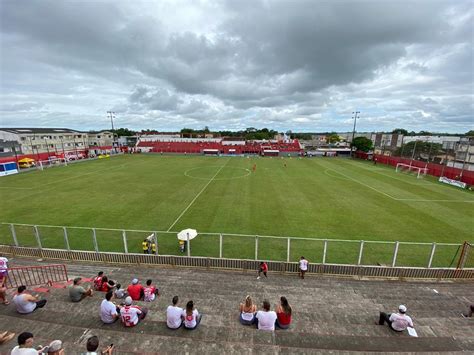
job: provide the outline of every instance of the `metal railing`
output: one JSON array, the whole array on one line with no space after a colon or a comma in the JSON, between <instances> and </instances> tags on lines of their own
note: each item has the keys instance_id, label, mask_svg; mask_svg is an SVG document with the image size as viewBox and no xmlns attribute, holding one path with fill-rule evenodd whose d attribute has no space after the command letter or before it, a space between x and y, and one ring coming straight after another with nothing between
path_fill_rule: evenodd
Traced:
<instances>
[{"instance_id":1,"label":"metal railing","mask_svg":"<svg viewBox=\"0 0 474 355\"><path fill-rule=\"evenodd\" d=\"M127 254L143 253L141 246L144 239L150 236L156 245L156 255L181 255L222 259L264 260L280 262L298 261L302 254L314 264L338 264L362 266L415 267L431 268L456 266L460 269L473 267L473 258L465 257L460 259L462 244L450 243L420 243L396 241L381 241L326 239L217 233L200 233L198 237L188 241L185 253L180 253L176 232L143 230L133 230L81 227L74 227L9 223L1 223L0 228L0 244L43 249L59 249L69 251L113 252Z\"/></svg>"},{"instance_id":2,"label":"metal railing","mask_svg":"<svg viewBox=\"0 0 474 355\"><path fill-rule=\"evenodd\" d=\"M0 252L8 255L37 258L66 260L116 264L151 265L162 265L197 268L216 269L226 269L239 270L243 272L256 272L259 262L255 260L177 256L148 255L132 253L113 253L86 251L71 251L55 249L44 249L0 245ZM377 266L320 264L310 263L308 270L308 274L319 274L365 278L371 277L397 279L455 279L474 280L474 269L432 268L388 267ZM299 270L297 262L285 262L269 261L268 264L270 272L296 274Z\"/></svg>"},{"instance_id":3,"label":"metal railing","mask_svg":"<svg viewBox=\"0 0 474 355\"><path fill-rule=\"evenodd\" d=\"M51 265L33 266L17 267L13 267L6 269L7 273L5 284L7 288L15 288L22 285L29 286L52 284L54 282L68 281L66 266L61 264L55 264Z\"/></svg>"}]
</instances>

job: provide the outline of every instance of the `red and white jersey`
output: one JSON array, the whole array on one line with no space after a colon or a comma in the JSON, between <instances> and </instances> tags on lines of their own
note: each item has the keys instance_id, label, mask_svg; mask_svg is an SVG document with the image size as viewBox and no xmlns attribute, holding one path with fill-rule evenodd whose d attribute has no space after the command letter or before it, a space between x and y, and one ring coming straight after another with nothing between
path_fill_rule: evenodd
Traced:
<instances>
[{"instance_id":1,"label":"red and white jersey","mask_svg":"<svg viewBox=\"0 0 474 355\"><path fill-rule=\"evenodd\" d=\"M93 280L94 287L96 290L100 290L102 287L102 276L96 276Z\"/></svg>"},{"instance_id":2,"label":"red and white jersey","mask_svg":"<svg viewBox=\"0 0 474 355\"><path fill-rule=\"evenodd\" d=\"M144 301L149 302L154 301L155 297L155 293L156 289L154 286L148 286L144 288Z\"/></svg>"},{"instance_id":3,"label":"red and white jersey","mask_svg":"<svg viewBox=\"0 0 474 355\"><path fill-rule=\"evenodd\" d=\"M121 319L125 326L128 327L132 327L139 323L139 317L138 317L142 312L138 306L123 306L120 312Z\"/></svg>"}]
</instances>

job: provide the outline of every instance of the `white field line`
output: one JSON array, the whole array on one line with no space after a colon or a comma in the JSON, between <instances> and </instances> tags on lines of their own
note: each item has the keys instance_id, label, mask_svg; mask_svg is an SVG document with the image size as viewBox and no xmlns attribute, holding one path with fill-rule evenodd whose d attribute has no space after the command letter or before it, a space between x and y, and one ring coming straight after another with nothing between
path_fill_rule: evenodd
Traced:
<instances>
[{"instance_id":1,"label":"white field line","mask_svg":"<svg viewBox=\"0 0 474 355\"><path fill-rule=\"evenodd\" d=\"M333 171L344 176L349 179L362 185L377 192L386 196L396 201L415 202L448 202L469 203L474 203L474 200L460 200L438 199L419 199L401 198L397 198L390 195L371 186L361 182L349 176L334 169L330 168L328 168L328 169Z\"/></svg>"},{"instance_id":2,"label":"white field line","mask_svg":"<svg viewBox=\"0 0 474 355\"><path fill-rule=\"evenodd\" d=\"M358 163L346 162L349 164L358 168L373 172L377 174L385 176L405 183L417 186L424 185L437 185L433 182L424 180L423 181L413 182L403 179L384 173L380 172L382 171L386 171L385 169L375 168L369 168L364 166L360 166L356 164Z\"/></svg>"},{"instance_id":3,"label":"white field line","mask_svg":"<svg viewBox=\"0 0 474 355\"><path fill-rule=\"evenodd\" d=\"M0 186L0 189L13 189L26 190L30 190L34 188L29 187L6 187Z\"/></svg>"},{"instance_id":4,"label":"white field line","mask_svg":"<svg viewBox=\"0 0 474 355\"><path fill-rule=\"evenodd\" d=\"M334 169L330 168L327 168L345 177L350 180L351 180L377 192L386 196L390 198L391 199L396 200L398 199L386 193L375 188L371 186L361 182L349 176Z\"/></svg>"},{"instance_id":5,"label":"white field line","mask_svg":"<svg viewBox=\"0 0 474 355\"><path fill-rule=\"evenodd\" d=\"M230 159L228 160L227 160L225 164L221 166L217 172L214 175L206 184L201 190L194 198L189 204L182 212L178 217L171 225L168 229L167 231L168 233L171 229L179 220L186 212L192 205L202 193L209 185L220 172L227 164L228 163Z\"/></svg>"},{"instance_id":6,"label":"white field line","mask_svg":"<svg viewBox=\"0 0 474 355\"><path fill-rule=\"evenodd\" d=\"M41 190L30 193L27 194L29 195L23 196L16 196L18 197L13 200L17 200L39 194L49 190L57 186L57 182L61 182L93 174L101 172L107 170L109 171L118 168L122 168L127 165L126 164L122 164L122 165L108 169L103 169L91 172L73 176L68 178L61 179L56 181L44 184L41 186ZM46 186L54 184L53 186L47 188L43 188L43 186ZM36 187L31 187L32 190L36 189Z\"/></svg>"},{"instance_id":7,"label":"white field line","mask_svg":"<svg viewBox=\"0 0 474 355\"><path fill-rule=\"evenodd\" d=\"M437 199L410 199L396 198L397 201L419 202L447 202L466 203L474 203L474 200L455 200Z\"/></svg>"}]
</instances>

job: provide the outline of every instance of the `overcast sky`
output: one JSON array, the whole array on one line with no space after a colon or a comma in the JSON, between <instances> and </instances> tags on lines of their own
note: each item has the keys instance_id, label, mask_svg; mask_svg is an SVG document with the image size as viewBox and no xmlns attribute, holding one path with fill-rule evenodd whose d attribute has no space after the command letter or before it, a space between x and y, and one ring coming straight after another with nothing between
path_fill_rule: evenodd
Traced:
<instances>
[{"instance_id":1,"label":"overcast sky","mask_svg":"<svg viewBox=\"0 0 474 355\"><path fill-rule=\"evenodd\" d=\"M148 128L163 131L178 130L184 127L237 130L252 127L299 132L352 131L352 111L361 111L357 131L377 131L401 128L442 132L466 132L474 127L474 61L473 57L474 1L370 1L297 1L203 1L191 0L153 1L15 1L1 0L1 18L0 58L1 62L0 127L65 127L84 130L111 128L105 111L116 111L115 127Z\"/></svg>"}]
</instances>

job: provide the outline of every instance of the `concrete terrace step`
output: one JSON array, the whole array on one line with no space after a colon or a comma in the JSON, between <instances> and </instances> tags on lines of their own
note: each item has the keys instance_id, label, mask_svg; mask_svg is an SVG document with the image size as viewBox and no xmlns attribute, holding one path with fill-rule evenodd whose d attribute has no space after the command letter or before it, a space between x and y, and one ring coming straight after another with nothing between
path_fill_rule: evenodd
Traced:
<instances>
[{"instance_id":1,"label":"concrete terrace step","mask_svg":"<svg viewBox=\"0 0 474 355\"><path fill-rule=\"evenodd\" d=\"M146 352L175 353L269 353L355 353L367 351L385 353L393 353L423 351L427 353L454 353L474 350L472 322L459 316L460 312L465 311L474 292L473 283L455 282L446 283L432 282L373 281L322 277L309 277L304 280L276 273L265 279L257 281L255 272L234 272L139 266L116 266L104 264L67 263L69 279L77 276L92 278L101 269L112 279L121 283L125 289L132 278L137 276L142 282L150 277L161 290L162 297L153 303L137 302L150 309L147 318L135 328L125 328L119 323L105 326L100 322L98 311L105 294L99 292L79 303L70 303L67 289L51 288L41 296L49 300L47 306L29 315L18 315L12 306L0 307L0 330L32 331L42 343L58 338L65 341L66 349L82 349L87 335L96 334L100 336L103 344L113 343L120 346L120 353L135 354ZM238 321L238 304L243 301L246 294L250 294L259 307L264 298L268 298L273 308L280 296L285 295L293 306L293 324L289 330L279 330L269 333L243 326ZM182 308L188 299L193 299L197 308L205 317L196 331L170 331L165 325L166 308L174 295L179 295ZM405 333L395 333L386 326L374 325L380 311L391 311L401 303L407 304L420 338L411 338ZM11 258L10 266L42 264L29 259ZM4 353L5 347L0 345L0 352Z\"/></svg>"},{"instance_id":2,"label":"concrete terrace step","mask_svg":"<svg viewBox=\"0 0 474 355\"><path fill-rule=\"evenodd\" d=\"M219 344L219 349L240 347L242 351L247 348L266 350L265 352L275 347L339 350L374 351L391 351L395 349L399 352L430 351L462 351L461 347L451 337L423 338L414 338L391 332L397 336L386 337L371 334L361 335L351 335L323 334L315 336L311 333L278 331L274 333L259 331L243 327L230 330L217 327L208 327L202 324L196 331L189 331L182 329L175 331L167 329L162 322L143 323L133 328L125 328L118 324L107 326L102 325L98 322L91 322L89 327L69 324L67 328L57 323L51 324L40 319L34 321L36 329L39 329L35 332L48 341L59 336L64 339L65 334L68 339L83 337L79 329L87 330L91 334L109 334L108 337L101 337L103 343L107 344L109 341L117 345L121 344L124 348L131 345L120 341L124 339L133 339L133 344L140 340L141 348L145 351L144 345L148 342L150 345L160 343L172 343L173 347L166 350L171 351L179 344L188 344L193 348L188 350L193 353L200 352L192 344L208 353L210 344ZM25 324L26 318L10 324ZM4 324L9 316L0 316ZM32 324L31 319L25 325L31 329ZM160 351L160 348L155 348L151 351ZM47 328L48 339L44 334ZM116 336L112 339L111 333ZM403 342L398 338L403 337ZM6 327L2 324L2 329Z\"/></svg>"}]
</instances>

